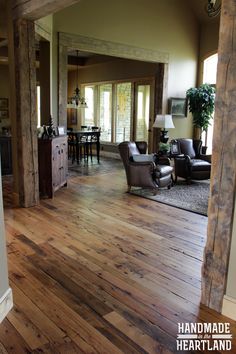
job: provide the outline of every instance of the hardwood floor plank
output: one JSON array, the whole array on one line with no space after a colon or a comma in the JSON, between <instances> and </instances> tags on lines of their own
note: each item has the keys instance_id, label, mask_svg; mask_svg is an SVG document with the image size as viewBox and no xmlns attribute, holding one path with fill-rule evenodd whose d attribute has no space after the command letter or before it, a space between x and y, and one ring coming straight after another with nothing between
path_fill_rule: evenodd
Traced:
<instances>
[{"instance_id":1,"label":"hardwood floor plank","mask_svg":"<svg viewBox=\"0 0 236 354\"><path fill-rule=\"evenodd\" d=\"M7 353L16 354L21 354L30 353L30 349L29 347L18 332L9 321L8 319L4 319L0 326L0 341L3 345Z\"/></svg>"},{"instance_id":2,"label":"hardwood floor plank","mask_svg":"<svg viewBox=\"0 0 236 354\"><path fill-rule=\"evenodd\" d=\"M233 338L232 343L235 350L236 326L235 322L200 305L201 274L202 258L206 232L207 218L182 210L125 193L126 188L123 168L119 161L114 162L103 160L100 165L92 164L79 169L76 165L68 182L68 187L57 191L53 199L41 200L38 206L27 209L11 208L11 180L4 178L3 191L6 198L5 218L10 284L12 288L15 307L0 326L0 353L6 354L37 353L91 353L114 354L161 353L168 354L175 353L178 322L230 322Z\"/></svg>"}]
</instances>

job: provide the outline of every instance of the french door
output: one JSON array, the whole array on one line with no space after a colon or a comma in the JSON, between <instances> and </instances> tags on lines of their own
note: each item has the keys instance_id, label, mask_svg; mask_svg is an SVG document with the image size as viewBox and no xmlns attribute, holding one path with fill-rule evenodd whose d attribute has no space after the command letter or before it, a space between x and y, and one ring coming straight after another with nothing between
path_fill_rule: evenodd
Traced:
<instances>
[{"instance_id":1,"label":"french door","mask_svg":"<svg viewBox=\"0 0 236 354\"><path fill-rule=\"evenodd\" d=\"M134 103L135 101L134 112L134 124L133 128L134 132L133 134L135 142L136 141L144 141L148 142L149 140L150 121L151 113L150 111L151 85L150 83L135 83L135 96Z\"/></svg>"},{"instance_id":2,"label":"french door","mask_svg":"<svg viewBox=\"0 0 236 354\"><path fill-rule=\"evenodd\" d=\"M150 145L150 133L151 123L154 112L154 80L150 79L139 80L105 83L101 83L90 85L85 85L85 96L90 108L85 110L82 121L86 125L98 125L101 129L101 136L100 141L110 143L119 143L123 141L137 140L142 141L147 141Z\"/></svg>"}]
</instances>

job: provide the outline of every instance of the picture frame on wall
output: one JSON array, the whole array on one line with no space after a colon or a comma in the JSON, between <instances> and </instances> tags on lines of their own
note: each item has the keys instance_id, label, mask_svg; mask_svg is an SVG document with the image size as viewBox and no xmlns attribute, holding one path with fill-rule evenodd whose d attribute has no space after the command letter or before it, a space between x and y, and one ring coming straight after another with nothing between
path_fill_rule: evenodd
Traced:
<instances>
[{"instance_id":1,"label":"picture frame on wall","mask_svg":"<svg viewBox=\"0 0 236 354\"><path fill-rule=\"evenodd\" d=\"M187 102L186 98L176 98L172 97L174 98L170 98L169 103L169 113L173 115L175 117L187 117Z\"/></svg>"}]
</instances>

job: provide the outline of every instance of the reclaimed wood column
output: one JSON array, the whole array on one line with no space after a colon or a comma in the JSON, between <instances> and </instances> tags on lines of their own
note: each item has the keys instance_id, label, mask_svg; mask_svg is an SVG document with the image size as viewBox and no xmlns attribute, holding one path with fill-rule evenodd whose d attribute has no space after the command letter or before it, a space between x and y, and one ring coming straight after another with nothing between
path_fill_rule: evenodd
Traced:
<instances>
[{"instance_id":1,"label":"reclaimed wood column","mask_svg":"<svg viewBox=\"0 0 236 354\"><path fill-rule=\"evenodd\" d=\"M217 83L214 128L210 198L208 210L209 218L208 222L207 241L204 254L204 263L202 269L202 295L201 299L202 303L221 313L223 297L225 293L231 240L234 205L236 185L236 160L235 156L236 148L236 40L235 42L236 34L235 30L236 26L236 0L223 0L222 3L220 28L218 73L217 74Z\"/></svg>"},{"instance_id":2,"label":"reclaimed wood column","mask_svg":"<svg viewBox=\"0 0 236 354\"><path fill-rule=\"evenodd\" d=\"M59 59L58 66L58 75L59 79L58 86L58 99L59 105L58 109L59 121L59 125L61 125L67 127L67 93L68 89L67 84L68 80L67 65L67 47L59 43L59 50L58 61Z\"/></svg>"},{"instance_id":3,"label":"reclaimed wood column","mask_svg":"<svg viewBox=\"0 0 236 354\"><path fill-rule=\"evenodd\" d=\"M10 75L11 86L15 89L11 94L11 101L12 107L11 116L11 120L13 127L13 158L15 162L16 170L13 177L17 179L17 188L19 196L19 202L20 206L27 207L33 206L37 204L39 200L38 179L37 129L36 100L36 73L35 50L35 40L34 23L23 19L18 19L11 23L12 30L9 34L9 59L12 65L10 67L11 72Z\"/></svg>"},{"instance_id":4,"label":"reclaimed wood column","mask_svg":"<svg viewBox=\"0 0 236 354\"><path fill-rule=\"evenodd\" d=\"M154 122L157 114L166 114L168 109L167 105L168 101L167 97L168 69L168 64L160 63L159 62L157 71L155 77L155 87L154 108L154 116L152 124L152 126ZM152 133L151 151L153 152L157 152L159 147L160 139L161 129L151 127L153 134Z\"/></svg>"},{"instance_id":5,"label":"reclaimed wood column","mask_svg":"<svg viewBox=\"0 0 236 354\"><path fill-rule=\"evenodd\" d=\"M43 125L47 125L49 124L50 114L51 109L50 108L50 53L50 42L45 40L43 41L41 40L39 44L40 46L39 54L40 60L39 74L40 88L40 98L41 120L41 126Z\"/></svg>"}]
</instances>

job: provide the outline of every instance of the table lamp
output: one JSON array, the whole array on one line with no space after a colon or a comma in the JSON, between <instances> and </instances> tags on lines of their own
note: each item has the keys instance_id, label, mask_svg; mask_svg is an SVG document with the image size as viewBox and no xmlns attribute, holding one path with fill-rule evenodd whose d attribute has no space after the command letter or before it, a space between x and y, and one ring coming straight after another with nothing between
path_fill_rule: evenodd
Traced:
<instances>
[{"instance_id":1,"label":"table lamp","mask_svg":"<svg viewBox=\"0 0 236 354\"><path fill-rule=\"evenodd\" d=\"M163 143L167 143L169 138L168 133L169 132L165 129L175 128L174 123L173 125L172 115L156 115L155 121L153 125L154 128L161 128L164 130L161 130L160 141Z\"/></svg>"}]
</instances>

